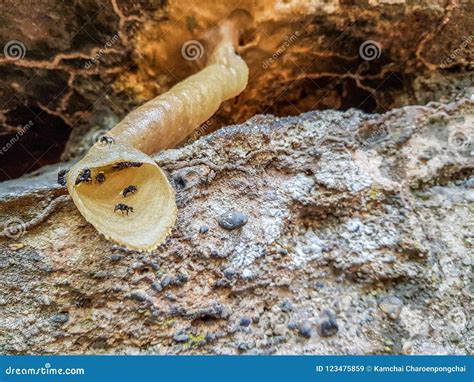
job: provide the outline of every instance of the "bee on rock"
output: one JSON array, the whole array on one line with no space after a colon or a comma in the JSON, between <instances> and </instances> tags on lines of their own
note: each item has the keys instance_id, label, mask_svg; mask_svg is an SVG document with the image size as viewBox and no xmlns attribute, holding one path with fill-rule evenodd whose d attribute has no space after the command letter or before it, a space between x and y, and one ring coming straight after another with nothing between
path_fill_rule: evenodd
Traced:
<instances>
[{"instance_id":1,"label":"bee on rock","mask_svg":"<svg viewBox=\"0 0 474 382\"><path fill-rule=\"evenodd\" d=\"M58 172L58 177L57 182L62 186L66 186L66 176L69 170L63 169Z\"/></svg>"}]
</instances>

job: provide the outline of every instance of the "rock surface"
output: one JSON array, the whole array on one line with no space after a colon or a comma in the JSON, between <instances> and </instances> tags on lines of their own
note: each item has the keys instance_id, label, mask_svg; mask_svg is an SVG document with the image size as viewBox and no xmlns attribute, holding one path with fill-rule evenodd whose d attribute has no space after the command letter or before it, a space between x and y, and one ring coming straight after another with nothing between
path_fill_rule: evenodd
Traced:
<instances>
[{"instance_id":1,"label":"rock surface","mask_svg":"<svg viewBox=\"0 0 474 382\"><path fill-rule=\"evenodd\" d=\"M89 146L133 109L162 93L203 66L210 52L204 37L209 30L238 8L252 15L254 21L243 31L238 51L250 67L250 83L238 98L225 102L214 117L201 126L188 142L225 125L240 123L257 114L297 115L310 110L358 108L370 112L380 112L412 104L425 104L430 101L452 102L472 86L472 60L474 3L470 1L440 0L396 1L382 0L358 1L323 0L250 0L228 1L200 0L105 0L42 1L39 5L29 1L1 0L0 54L0 148L18 138L19 126L28 128L19 145L15 145L0 156L0 181L16 178L42 166L82 155ZM186 55L186 46L191 46L197 55ZM4 56L7 46L14 48L10 57Z\"/></svg>"},{"instance_id":2,"label":"rock surface","mask_svg":"<svg viewBox=\"0 0 474 382\"><path fill-rule=\"evenodd\" d=\"M27 178L2 183L0 190L0 220L3 226L0 237L0 352L10 354L92 353L293 354L313 353L322 354L461 354L472 353L472 321L469 316L469 305L472 298L473 192L473 101L465 99L453 103L403 107L383 114L365 114L356 110L311 112L295 117L256 116L242 125L225 128L183 148L163 152L155 158L171 179L182 178L186 186L177 190L178 222L167 242L151 253L131 252L103 239L80 215L62 187L56 184L57 166ZM217 218L232 209L248 216L248 223L231 232L219 226ZM318 329L327 310L333 321L325 338ZM397 314L387 317L387 302L395 302L391 295L397 297Z\"/></svg>"}]
</instances>

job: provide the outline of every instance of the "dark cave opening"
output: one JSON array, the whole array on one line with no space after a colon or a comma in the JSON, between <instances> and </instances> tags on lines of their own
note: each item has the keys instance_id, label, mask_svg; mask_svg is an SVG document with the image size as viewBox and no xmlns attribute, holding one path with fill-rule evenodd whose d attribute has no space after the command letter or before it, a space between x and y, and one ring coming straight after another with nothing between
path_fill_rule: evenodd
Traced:
<instances>
[{"instance_id":1,"label":"dark cave opening","mask_svg":"<svg viewBox=\"0 0 474 382\"><path fill-rule=\"evenodd\" d=\"M413 96L414 83L428 74L423 66L417 66L415 51L407 52L407 58L401 61L400 57L390 56L390 52L382 50L376 59L363 59L358 50L366 42L363 38L344 32L344 42L338 43L339 30L319 30L314 31L308 29L307 34L267 66L268 53L259 51L242 54L250 69L249 83L246 90L236 98L226 101L212 118L196 130L196 134L184 142L189 143L224 126L241 123L257 114L271 114L281 117L298 115L307 111L332 109L344 111L354 107L368 113L382 113L396 107L420 102ZM65 159L70 159L82 153L77 147L82 145L81 139L92 130L105 130L113 127L104 123L105 118L116 121L147 100L133 98L126 90L113 87L119 75L81 75L74 77L70 83L65 73L58 70L43 70L43 75L29 85L27 97L14 98L13 105L4 110L0 140L0 181L18 178L45 165L57 163ZM111 68L109 59L121 69L121 75L129 73L137 75L138 67L132 55L128 54L120 59L112 55L102 57L98 70ZM297 45L321 35L331 42L331 49L300 54ZM11 67L4 72L11 82L27 79L28 69L20 68L17 74ZM150 62L140 62L141 66L153 73L142 78L142 83L148 83L158 75ZM158 95L177 82L177 77L170 76L172 83L164 82L163 87L152 95ZM463 70L460 66L440 71L447 75L455 75ZM80 68L84 61L77 57L73 70ZM50 112L38 105L54 103ZM29 121L33 122L23 134L18 134ZM196 67L187 67L186 75L197 71ZM251 36L248 41L243 39L240 44L252 44ZM428 90L428 97L433 98L434 91ZM9 86L7 96L16 89Z\"/></svg>"},{"instance_id":2,"label":"dark cave opening","mask_svg":"<svg viewBox=\"0 0 474 382\"><path fill-rule=\"evenodd\" d=\"M272 114L276 116L295 116L307 111L332 109L345 110L352 108L360 109L368 113L383 111L395 102L396 93L406 91L407 82L402 73L386 73L385 77L369 80L362 85L349 76L339 75L336 70L334 74L322 75L317 78L302 77L288 84L284 80L271 84L269 89L259 89L260 83L249 82L248 90L235 99L227 101L216 114L198 130L197 138L227 125L241 123L256 114ZM69 139L72 128L64 119L35 106L35 100L31 100L31 105L19 103L8 110L4 124L7 128L0 137L0 181L17 178L46 165L60 162ZM109 104L105 101L100 107L104 109L113 109L121 103L117 101L121 94L114 94L117 98ZM88 107L84 103L84 98L75 95L71 98L77 100L75 108L83 109ZM94 125L93 118L81 122L85 125L85 131ZM32 120L32 124L20 137L18 132ZM86 104L94 105L92 96ZM376 92L369 91L372 87L377 88ZM99 89L102 85L98 83L94 85ZM259 97L253 97L256 90ZM117 112L126 111L129 106Z\"/></svg>"},{"instance_id":3,"label":"dark cave opening","mask_svg":"<svg viewBox=\"0 0 474 382\"><path fill-rule=\"evenodd\" d=\"M16 178L33 171L45 165L58 162L68 140L72 128L60 118L50 114L35 106L29 106L20 104L10 110L6 115L6 124L9 128L8 133L0 135L0 181L12 179Z\"/></svg>"}]
</instances>

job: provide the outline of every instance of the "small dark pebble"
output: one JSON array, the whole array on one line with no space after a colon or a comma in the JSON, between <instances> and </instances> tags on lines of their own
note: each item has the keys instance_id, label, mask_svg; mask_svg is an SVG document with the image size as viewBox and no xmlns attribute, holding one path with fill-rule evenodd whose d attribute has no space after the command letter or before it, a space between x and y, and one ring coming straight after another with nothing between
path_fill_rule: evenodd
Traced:
<instances>
[{"instance_id":1,"label":"small dark pebble","mask_svg":"<svg viewBox=\"0 0 474 382\"><path fill-rule=\"evenodd\" d=\"M235 276L236 272L235 269L231 268L226 268L224 271L224 276L229 279L230 279Z\"/></svg>"},{"instance_id":2,"label":"small dark pebble","mask_svg":"<svg viewBox=\"0 0 474 382\"><path fill-rule=\"evenodd\" d=\"M203 234L208 232L209 231L209 227L206 225L202 225L199 229L199 233Z\"/></svg>"},{"instance_id":3,"label":"small dark pebble","mask_svg":"<svg viewBox=\"0 0 474 382\"><path fill-rule=\"evenodd\" d=\"M172 280L172 279L169 275L165 275L161 281L161 286L164 288L171 284Z\"/></svg>"},{"instance_id":4,"label":"small dark pebble","mask_svg":"<svg viewBox=\"0 0 474 382\"><path fill-rule=\"evenodd\" d=\"M229 254L227 253L219 253L219 252L215 250L211 250L210 255L211 257L216 258L224 258L228 257Z\"/></svg>"},{"instance_id":5,"label":"small dark pebble","mask_svg":"<svg viewBox=\"0 0 474 382\"><path fill-rule=\"evenodd\" d=\"M67 313L61 313L51 316L50 320L56 323L61 324L62 324L66 323L69 319L69 314Z\"/></svg>"},{"instance_id":6,"label":"small dark pebble","mask_svg":"<svg viewBox=\"0 0 474 382\"><path fill-rule=\"evenodd\" d=\"M315 158L319 158L321 157L323 153L322 150L317 149L313 148L315 149L312 149L308 152L310 156L311 156Z\"/></svg>"},{"instance_id":7,"label":"small dark pebble","mask_svg":"<svg viewBox=\"0 0 474 382\"><path fill-rule=\"evenodd\" d=\"M216 281L214 284L215 287L220 287L229 286L229 281L225 279L222 278L217 280Z\"/></svg>"},{"instance_id":8,"label":"small dark pebble","mask_svg":"<svg viewBox=\"0 0 474 382\"><path fill-rule=\"evenodd\" d=\"M280 344L286 342L286 340L287 340L285 336L275 336L272 341L275 345Z\"/></svg>"},{"instance_id":9,"label":"small dark pebble","mask_svg":"<svg viewBox=\"0 0 474 382\"><path fill-rule=\"evenodd\" d=\"M148 297L145 291L141 290L137 290L132 292L131 291L130 297L134 299L141 302L147 300Z\"/></svg>"},{"instance_id":10,"label":"small dark pebble","mask_svg":"<svg viewBox=\"0 0 474 382\"><path fill-rule=\"evenodd\" d=\"M187 282L188 280L188 276L186 274L180 273L176 276L174 284L175 283L178 284L183 284Z\"/></svg>"},{"instance_id":11,"label":"small dark pebble","mask_svg":"<svg viewBox=\"0 0 474 382\"><path fill-rule=\"evenodd\" d=\"M157 292L161 292L163 289L161 285L161 284L154 282L156 283L152 283L151 286L152 289Z\"/></svg>"},{"instance_id":12,"label":"small dark pebble","mask_svg":"<svg viewBox=\"0 0 474 382\"><path fill-rule=\"evenodd\" d=\"M92 279L93 278L100 279L104 278L108 276L108 273L109 272L101 270L103 271L98 271L91 274Z\"/></svg>"},{"instance_id":13,"label":"small dark pebble","mask_svg":"<svg viewBox=\"0 0 474 382\"><path fill-rule=\"evenodd\" d=\"M251 323L251 319L248 317L242 317L240 320L240 326L248 327Z\"/></svg>"},{"instance_id":14,"label":"small dark pebble","mask_svg":"<svg viewBox=\"0 0 474 382\"><path fill-rule=\"evenodd\" d=\"M179 175L175 177L174 176L173 181L174 185L177 190L181 190L185 188L186 186L186 182L184 178L181 176Z\"/></svg>"},{"instance_id":15,"label":"small dark pebble","mask_svg":"<svg viewBox=\"0 0 474 382\"><path fill-rule=\"evenodd\" d=\"M166 295L165 295L168 300L173 302L177 301L177 297L172 293L171 292L167 292Z\"/></svg>"},{"instance_id":16,"label":"small dark pebble","mask_svg":"<svg viewBox=\"0 0 474 382\"><path fill-rule=\"evenodd\" d=\"M288 328L292 330L297 328L297 326L296 322L292 321L290 321L287 326Z\"/></svg>"},{"instance_id":17,"label":"small dark pebble","mask_svg":"<svg viewBox=\"0 0 474 382\"><path fill-rule=\"evenodd\" d=\"M185 334L177 334L172 338L177 342L181 342L179 343L187 342L189 340L189 336Z\"/></svg>"},{"instance_id":18,"label":"small dark pebble","mask_svg":"<svg viewBox=\"0 0 474 382\"><path fill-rule=\"evenodd\" d=\"M113 254L110 256L110 260L114 262L116 262L122 259L123 257L122 255L118 254Z\"/></svg>"},{"instance_id":19,"label":"small dark pebble","mask_svg":"<svg viewBox=\"0 0 474 382\"><path fill-rule=\"evenodd\" d=\"M169 311L170 315L172 316L176 316L183 315L186 313L186 309L182 307L177 304L171 304Z\"/></svg>"},{"instance_id":20,"label":"small dark pebble","mask_svg":"<svg viewBox=\"0 0 474 382\"><path fill-rule=\"evenodd\" d=\"M310 323L306 320L304 320L299 324L298 329L300 335L306 338L310 338L312 333L312 328Z\"/></svg>"},{"instance_id":21,"label":"small dark pebble","mask_svg":"<svg viewBox=\"0 0 474 382\"><path fill-rule=\"evenodd\" d=\"M321 336L326 337L332 336L338 332L338 326L336 322L331 320L325 320L323 321L322 321L319 328L320 334Z\"/></svg>"},{"instance_id":22,"label":"small dark pebble","mask_svg":"<svg viewBox=\"0 0 474 382\"><path fill-rule=\"evenodd\" d=\"M255 341L251 340L248 342L241 342L237 344L237 348L241 351L246 351L251 349L255 347Z\"/></svg>"},{"instance_id":23,"label":"small dark pebble","mask_svg":"<svg viewBox=\"0 0 474 382\"><path fill-rule=\"evenodd\" d=\"M319 327L319 334L323 337L327 337L335 335L338 331L338 324L337 324L335 315L331 311L327 310L323 312L323 314L324 319L320 322Z\"/></svg>"},{"instance_id":24,"label":"small dark pebble","mask_svg":"<svg viewBox=\"0 0 474 382\"><path fill-rule=\"evenodd\" d=\"M209 332L207 332L205 338L206 341L210 343L211 342L215 341L217 337L215 333Z\"/></svg>"},{"instance_id":25,"label":"small dark pebble","mask_svg":"<svg viewBox=\"0 0 474 382\"><path fill-rule=\"evenodd\" d=\"M159 264L153 261L150 261L149 264L152 268L152 269L156 271L157 270L159 270L160 266Z\"/></svg>"},{"instance_id":26,"label":"small dark pebble","mask_svg":"<svg viewBox=\"0 0 474 382\"><path fill-rule=\"evenodd\" d=\"M293 310L293 306L292 302L288 299L284 299L281 303L280 305L280 309L284 312L289 312Z\"/></svg>"},{"instance_id":27,"label":"small dark pebble","mask_svg":"<svg viewBox=\"0 0 474 382\"><path fill-rule=\"evenodd\" d=\"M48 264L42 264L38 266L40 270L44 270L42 271L47 272L49 273L54 271L54 269L52 265Z\"/></svg>"},{"instance_id":28,"label":"small dark pebble","mask_svg":"<svg viewBox=\"0 0 474 382\"><path fill-rule=\"evenodd\" d=\"M153 306L152 306L150 310L151 311L151 315L150 319L153 321L154 321L159 318L162 314L160 310L157 308Z\"/></svg>"},{"instance_id":29,"label":"small dark pebble","mask_svg":"<svg viewBox=\"0 0 474 382\"><path fill-rule=\"evenodd\" d=\"M325 287L325 285L324 284L320 282L316 282L314 285L314 289L321 289Z\"/></svg>"},{"instance_id":30,"label":"small dark pebble","mask_svg":"<svg viewBox=\"0 0 474 382\"><path fill-rule=\"evenodd\" d=\"M246 224L248 220L247 216L240 212L233 210L227 212L220 216L218 220L218 224L223 228L227 230L232 230L240 228Z\"/></svg>"}]
</instances>

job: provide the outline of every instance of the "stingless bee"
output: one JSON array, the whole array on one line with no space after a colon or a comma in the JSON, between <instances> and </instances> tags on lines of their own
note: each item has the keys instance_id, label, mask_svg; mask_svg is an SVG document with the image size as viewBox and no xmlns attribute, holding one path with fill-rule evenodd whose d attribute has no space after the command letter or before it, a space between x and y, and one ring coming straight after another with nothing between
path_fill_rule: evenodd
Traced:
<instances>
[{"instance_id":1,"label":"stingless bee","mask_svg":"<svg viewBox=\"0 0 474 382\"><path fill-rule=\"evenodd\" d=\"M101 184L102 183L106 180L106 176L105 176L104 172L99 172L95 177L96 182Z\"/></svg>"},{"instance_id":2,"label":"stingless bee","mask_svg":"<svg viewBox=\"0 0 474 382\"><path fill-rule=\"evenodd\" d=\"M143 163L137 162L122 162L115 164L111 167L115 170L120 170L131 167L140 167L144 164Z\"/></svg>"},{"instance_id":3,"label":"stingless bee","mask_svg":"<svg viewBox=\"0 0 474 382\"><path fill-rule=\"evenodd\" d=\"M84 182L86 183L90 183L92 182L91 171L89 168L86 168L82 169L77 178L75 182L75 185L77 185Z\"/></svg>"},{"instance_id":4,"label":"stingless bee","mask_svg":"<svg viewBox=\"0 0 474 382\"><path fill-rule=\"evenodd\" d=\"M105 145L109 145L114 143L115 141L116 140L112 137L103 135L99 140L100 143Z\"/></svg>"},{"instance_id":5,"label":"stingless bee","mask_svg":"<svg viewBox=\"0 0 474 382\"><path fill-rule=\"evenodd\" d=\"M63 169L59 171L58 174L57 182L62 186L66 186L66 176L69 171L70 170Z\"/></svg>"},{"instance_id":6,"label":"stingless bee","mask_svg":"<svg viewBox=\"0 0 474 382\"><path fill-rule=\"evenodd\" d=\"M133 209L134 208L121 203L117 204L116 204L114 209L114 213L117 211L121 211L122 215L124 215L124 213L129 214L129 212L134 212Z\"/></svg>"},{"instance_id":7,"label":"stingless bee","mask_svg":"<svg viewBox=\"0 0 474 382\"><path fill-rule=\"evenodd\" d=\"M129 185L129 186L125 188L122 192L123 197L127 197L130 194L135 194L133 193L137 192L137 187L133 185Z\"/></svg>"}]
</instances>

